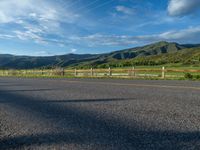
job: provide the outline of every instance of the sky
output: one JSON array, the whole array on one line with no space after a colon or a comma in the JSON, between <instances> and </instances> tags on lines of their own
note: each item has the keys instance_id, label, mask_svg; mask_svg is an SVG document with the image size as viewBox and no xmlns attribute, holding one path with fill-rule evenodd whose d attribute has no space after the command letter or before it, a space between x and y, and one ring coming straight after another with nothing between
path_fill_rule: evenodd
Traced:
<instances>
[{"instance_id":1,"label":"sky","mask_svg":"<svg viewBox=\"0 0 200 150\"><path fill-rule=\"evenodd\" d=\"M200 0L0 0L0 54L10 54L21 55L42 56L59 55L71 53L84 54L93 53L91 54L104 53L139 46L160 41L176 42L181 43L200 43Z\"/></svg>"}]
</instances>

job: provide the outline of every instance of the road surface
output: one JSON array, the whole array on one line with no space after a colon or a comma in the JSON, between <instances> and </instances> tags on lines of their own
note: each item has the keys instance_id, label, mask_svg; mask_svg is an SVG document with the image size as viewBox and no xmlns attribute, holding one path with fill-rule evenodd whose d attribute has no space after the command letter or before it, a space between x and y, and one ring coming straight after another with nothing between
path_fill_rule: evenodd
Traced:
<instances>
[{"instance_id":1,"label":"road surface","mask_svg":"<svg viewBox=\"0 0 200 150\"><path fill-rule=\"evenodd\" d=\"M143 150L150 149L164 149L168 150L173 149L183 149L187 150L192 149L200 149L200 82L184 81L159 81L104 79L39 79L7 78L0 78L0 149L47 149L80 150L84 149L91 150L130 150L139 149Z\"/></svg>"}]
</instances>

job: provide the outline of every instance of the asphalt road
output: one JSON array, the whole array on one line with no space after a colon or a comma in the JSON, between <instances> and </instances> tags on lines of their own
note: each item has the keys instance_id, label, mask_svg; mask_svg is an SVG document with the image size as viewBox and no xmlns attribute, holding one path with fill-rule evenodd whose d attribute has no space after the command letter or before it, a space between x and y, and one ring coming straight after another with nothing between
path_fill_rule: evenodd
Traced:
<instances>
[{"instance_id":1,"label":"asphalt road","mask_svg":"<svg viewBox=\"0 0 200 150\"><path fill-rule=\"evenodd\" d=\"M11 149L58 149L69 150L86 149L93 150L97 149L104 150L130 150L139 149L143 150L150 149L154 150L159 149L164 149L168 150L173 149L186 149L184 150L200 149L200 82L184 81L146 81L140 80L136 81L132 80L102 79L36 79L0 78L0 150Z\"/></svg>"}]
</instances>

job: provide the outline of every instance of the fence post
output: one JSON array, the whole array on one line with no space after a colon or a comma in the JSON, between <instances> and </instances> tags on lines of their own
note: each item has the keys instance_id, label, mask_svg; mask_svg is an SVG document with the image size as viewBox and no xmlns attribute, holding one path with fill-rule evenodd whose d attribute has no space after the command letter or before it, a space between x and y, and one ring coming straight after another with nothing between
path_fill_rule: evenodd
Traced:
<instances>
[{"instance_id":1,"label":"fence post","mask_svg":"<svg viewBox=\"0 0 200 150\"><path fill-rule=\"evenodd\" d=\"M75 67L75 71L74 74L76 78L77 75L77 69Z\"/></svg>"},{"instance_id":2,"label":"fence post","mask_svg":"<svg viewBox=\"0 0 200 150\"><path fill-rule=\"evenodd\" d=\"M165 67L163 65L162 70L162 78L165 79Z\"/></svg>"},{"instance_id":3,"label":"fence post","mask_svg":"<svg viewBox=\"0 0 200 150\"><path fill-rule=\"evenodd\" d=\"M54 76L53 75L54 72L52 68L51 71L50 76Z\"/></svg>"},{"instance_id":4,"label":"fence post","mask_svg":"<svg viewBox=\"0 0 200 150\"><path fill-rule=\"evenodd\" d=\"M93 68L91 68L91 76L93 76L94 72L93 73Z\"/></svg>"},{"instance_id":5,"label":"fence post","mask_svg":"<svg viewBox=\"0 0 200 150\"><path fill-rule=\"evenodd\" d=\"M109 76L112 76L112 72L110 66L109 69Z\"/></svg>"},{"instance_id":6,"label":"fence post","mask_svg":"<svg viewBox=\"0 0 200 150\"><path fill-rule=\"evenodd\" d=\"M132 74L134 78L136 74L135 73L135 67L133 65L132 70Z\"/></svg>"},{"instance_id":7,"label":"fence post","mask_svg":"<svg viewBox=\"0 0 200 150\"><path fill-rule=\"evenodd\" d=\"M65 76L65 70L66 69L62 68L62 76Z\"/></svg>"}]
</instances>

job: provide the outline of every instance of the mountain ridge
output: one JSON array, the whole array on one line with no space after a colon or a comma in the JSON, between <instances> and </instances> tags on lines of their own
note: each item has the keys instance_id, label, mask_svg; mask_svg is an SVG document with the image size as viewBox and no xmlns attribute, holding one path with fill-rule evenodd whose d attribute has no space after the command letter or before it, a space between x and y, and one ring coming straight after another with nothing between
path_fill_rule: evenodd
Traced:
<instances>
[{"instance_id":1,"label":"mountain ridge","mask_svg":"<svg viewBox=\"0 0 200 150\"><path fill-rule=\"evenodd\" d=\"M0 54L0 68L15 69L23 69L42 68L63 67L80 67L78 66L85 67L97 67L100 65L105 64L109 64L110 62L114 62L126 60L130 60L147 57L156 56L175 53L173 54L176 54L185 49L189 49L198 48L200 47L200 44L180 44L173 42L160 41L152 44L150 44L143 46L125 49L123 50L114 51L109 53L97 54L68 54L64 55L46 56L18 56L7 54Z\"/></svg>"}]
</instances>

